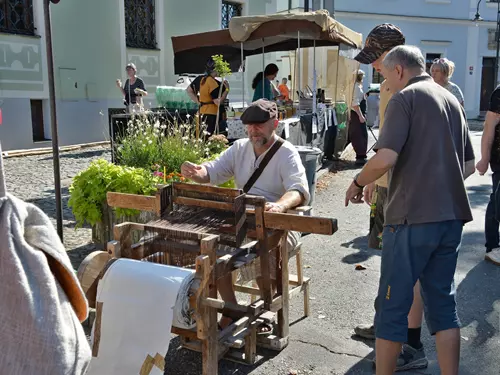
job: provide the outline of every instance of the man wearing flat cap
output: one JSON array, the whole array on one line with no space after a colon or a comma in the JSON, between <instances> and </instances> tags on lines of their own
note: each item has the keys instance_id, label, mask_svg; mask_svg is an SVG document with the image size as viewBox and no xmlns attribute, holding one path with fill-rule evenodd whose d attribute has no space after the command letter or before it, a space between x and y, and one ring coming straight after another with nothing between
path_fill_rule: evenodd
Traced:
<instances>
[{"instance_id":1,"label":"man wearing flat cap","mask_svg":"<svg viewBox=\"0 0 500 375\"><path fill-rule=\"evenodd\" d=\"M418 281L414 289L414 301L408 319L408 337L397 363L396 371L403 371L426 368L428 363L421 340L421 330L423 314L423 305L420 290L420 285ZM354 59L362 64L371 65L377 72L381 72L384 58L392 49L405 44L405 38L400 28L392 24L385 24L377 25L368 35L363 49ZM365 187L363 198L365 202L373 207L372 211L373 223L370 229L369 240L368 244L370 248L382 249L382 234L384 226L384 211L386 203L388 190L388 177L387 173L374 183ZM393 93L384 79L380 88L379 124L381 135L383 130L386 109ZM356 335L369 339L375 339L375 324L365 324L355 328Z\"/></svg>"},{"instance_id":2,"label":"man wearing flat cap","mask_svg":"<svg viewBox=\"0 0 500 375\"><path fill-rule=\"evenodd\" d=\"M278 124L276 103L265 99L260 99L251 104L242 115L241 120L247 127L248 138L238 140L216 160L197 165L186 161L180 169L183 176L198 183L219 185L233 178L237 187L252 195L265 197L267 201L265 211L281 213L309 202L310 196L306 174L298 152L295 147L275 134ZM231 276L219 280L218 289L223 299L227 302L237 303L233 287ZM288 241L288 252L294 248L298 241L300 234L290 231ZM276 257L270 254L270 270L273 274L276 268ZM221 329L231 323L231 319L224 316L220 323ZM272 327L262 327L261 332L270 332ZM255 180L255 170L262 170ZM260 269L256 269L259 284ZM276 275L272 274L271 278L276 280Z\"/></svg>"}]
</instances>

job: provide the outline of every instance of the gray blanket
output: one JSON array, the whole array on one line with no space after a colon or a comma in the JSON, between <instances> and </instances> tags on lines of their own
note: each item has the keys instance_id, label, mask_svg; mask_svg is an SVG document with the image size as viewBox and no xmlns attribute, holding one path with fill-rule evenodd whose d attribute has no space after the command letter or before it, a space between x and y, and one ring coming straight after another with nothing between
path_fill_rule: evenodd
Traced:
<instances>
[{"instance_id":1,"label":"gray blanket","mask_svg":"<svg viewBox=\"0 0 500 375\"><path fill-rule=\"evenodd\" d=\"M80 322L86 319L88 312L87 302L76 278L68 256L49 218L36 206L24 202L6 193L0 159L0 375L76 375L85 374L90 362L91 352Z\"/></svg>"}]
</instances>

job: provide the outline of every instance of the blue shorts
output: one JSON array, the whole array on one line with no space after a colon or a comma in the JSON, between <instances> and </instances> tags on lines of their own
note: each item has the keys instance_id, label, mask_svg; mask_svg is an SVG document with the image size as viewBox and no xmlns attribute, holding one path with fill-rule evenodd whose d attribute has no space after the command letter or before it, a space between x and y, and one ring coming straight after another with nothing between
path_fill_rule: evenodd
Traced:
<instances>
[{"instance_id":1,"label":"blue shorts","mask_svg":"<svg viewBox=\"0 0 500 375\"><path fill-rule=\"evenodd\" d=\"M380 282L377 301L376 328L376 337L395 342L407 342L408 316L413 300L413 288L417 280L420 280L422 293L425 309L426 322L431 334L454 328L459 328L459 321L456 308L454 277L463 228L463 221L456 220L443 222L411 225L385 225L383 233L383 247Z\"/></svg>"}]
</instances>

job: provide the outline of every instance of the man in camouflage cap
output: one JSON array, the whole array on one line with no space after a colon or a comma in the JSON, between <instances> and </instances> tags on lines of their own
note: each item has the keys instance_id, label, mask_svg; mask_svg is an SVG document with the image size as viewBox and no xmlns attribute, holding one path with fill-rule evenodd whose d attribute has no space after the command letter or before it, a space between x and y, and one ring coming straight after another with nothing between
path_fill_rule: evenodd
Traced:
<instances>
[{"instance_id":1,"label":"man in camouflage cap","mask_svg":"<svg viewBox=\"0 0 500 375\"><path fill-rule=\"evenodd\" d=\"M421 329L423 313L423 306L420 291L420 285L418 281L414 290L414 302L408 318L408 341L403 347L403 351L397 363L397 371L403 371L427 367L428 363L421 340ZM380 74L382 67L382 63L385 57L393 48L405 44L405 38L400 28L391 24L382 24L375 27L368 35L364 47L354 59L362 64L371 65ZM369 248L382 249L382 235L384 223L384 208L387 197L388 178L386 174L375 183L367 186L364 191L364 199L366 203L372 206L372 225L369 236ZM386 109L392 94L385 80L380 84L379 126L381 133L383 128ZM375 328L373 324L359 326L355 328L356 335L370 339L375 339Z\"/></svg>"}]
</instances>

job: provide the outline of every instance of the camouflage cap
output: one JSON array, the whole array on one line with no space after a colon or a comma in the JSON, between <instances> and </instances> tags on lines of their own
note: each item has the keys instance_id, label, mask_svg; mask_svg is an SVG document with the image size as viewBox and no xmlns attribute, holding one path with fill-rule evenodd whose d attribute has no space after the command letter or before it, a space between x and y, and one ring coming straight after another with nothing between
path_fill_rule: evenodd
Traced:
<instances>
[{"instance_id":1,"label":"camouflage cap","mask_svg":"<svg viewBox=\"0 0 500 375\"><path fill-rule=\"evenodd\" d=\"M393 48L405 44L405 38L401 30L397 26L390 24L382 24L375 27L369 34L366 39L364 48L361 51L355 58L355 60L363 64L371 64L379 58L384 52L389 51Z\"/></svg>"},{"instance_id":2,"label":"camouflage cap","mask_svg":"<svg viewBox=\"0 0 500 375\"><path fill-rule=\"evenodd\" d=\"M257 124L264 123L270 120L277 118L277 106L275 102L264 99L259 99L251 104L244 112L241 116L241 120L243 124Z\"/></svg>"}]
</instances>

